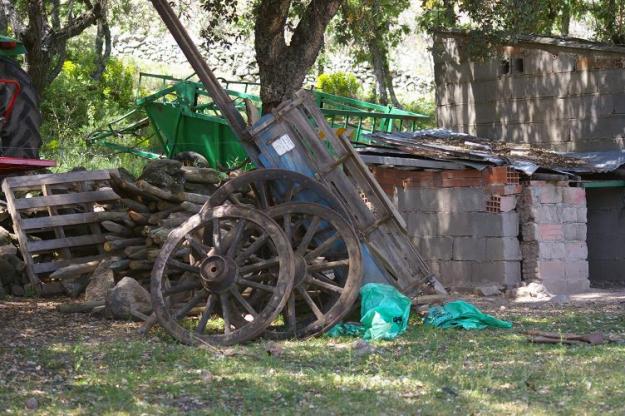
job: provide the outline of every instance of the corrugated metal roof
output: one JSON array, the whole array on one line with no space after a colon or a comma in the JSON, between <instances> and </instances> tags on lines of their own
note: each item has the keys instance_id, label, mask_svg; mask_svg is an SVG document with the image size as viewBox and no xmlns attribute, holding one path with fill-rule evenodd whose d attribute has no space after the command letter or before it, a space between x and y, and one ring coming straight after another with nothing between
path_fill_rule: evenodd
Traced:
<instances>
[{"instance_id":1,"label":"corrugated metal roof","mask_svg":"<svg viewBox=\"0 0 625 416\"><path fill-rule=\"evenodd\" d=\"M479 169L491 165L508 165L528 175L533 175L537 170L573 175L588 173L610 172L625 164L625 151L588 152L584 153L562 153L540 148L479 138L468 134L455 132L445 129L430 129L411 132L400 132L388 133L378 132L367 135L372 141L373 146L356 146L366 163L383 164L416 168L452 169L458 165ZM432 166L432 161L452 163L448 168L444 165ZM417 160L425 161L421 167Z\"/></svg>"}]
</instances>

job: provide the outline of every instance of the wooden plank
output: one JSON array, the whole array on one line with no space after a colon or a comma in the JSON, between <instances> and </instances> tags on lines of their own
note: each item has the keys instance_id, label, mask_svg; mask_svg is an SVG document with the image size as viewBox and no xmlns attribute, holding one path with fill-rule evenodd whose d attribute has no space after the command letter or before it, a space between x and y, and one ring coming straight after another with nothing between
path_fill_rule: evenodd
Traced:
<instances>
[{"instance_id":1,"label":"wooden plank","mask_svg":"<svg viewBox=\"0 0 625 416\"><path fill-rule=\"evenodd\" d=\"M15 177L10 177L5 180L9 187L14 189L25 188L36 186L49 185L72 182L91 181L104 181L110 179L110 172L107 170L100 170L96 171L79 171L60 174L46 174Z\"/></svg>"},{"instance_id":2,"label":"wooden plank","mask_svg":"<svg viewBox=\"0 0 625 416\"><path fill-rule=\"evenodd\" d=\"M70 247L74 247L88 245L93 245L103 243L105 240L103 235L83 235L85 236L65 237L67 238L58 239L35 241L29 242L27 247L29 252L34 253Z\"/></svg>"},{"instance_id":3,"label":"wooden plank","mask_svg":"<svg viewBox=\"0 0 625 416\"><path fill-rule=\"evenodd\" d=\"M99 217L97 212L89 212L87 213L69 214L46 217L28 218L22 219L22 229L27 230L40 229L53 227L86 224L99 222Z\"/></svg>"},{"instance_id":4,"label":"wooden plank","mask_svg":"<svg viewBox=\"0 0 625 416\"><path fill-rule=\"evenodd\" d=\"M59 226L53 227L56 239L64 239L66 236L63 227ZM52 194L50 189L50 185L42 185L41 187L43 196L49 196ZM57 211L56 207L48 206L48 215L53 216L58 215L58 211ZM71 252L69 248L63 248L63 256L66 258L72 258Z\"/></svg>"},{"instance_id":5,"label":"wooden plank","mask_svg":"<svg viewBox=\"0 0 625 416\"><path fill-rule=\"evenodd\" d=\"M89 225L90 230L93 235L102 236L102 231L100 225L92 222ZM94 211L94 203L86 203L82 205L87 212ZM87 188L85 182L80 182L79 186L80 186L81 191L86 192ZM104 253L103 245L98 245L97 249L100 254Z\"/></svg>"},{"instance_id":6,"label":"wooden plank","mask_svg":"<svg viewBox=\"0 0 625 416\"><path fill-rule=\"evenodd\" d=\"M20 199L15 201L15 207L17 210L55 206L60 206L85 203L89 202L110 201L119 199L119 196L113 190L102 190L100 191L92 191L88 192L67 194L47 196Z\"/></svg>"},{"instance_id":7,"label":"wooden plank","mask_svg":"<svg viewBox=\"0 0 625 416\"><path fill-rule=\"evenodd\" d=\"M49 262L40 263L34 264L33 268L33 272L36 274L50 273L60 268L73 264L91 262L89 261L100 260L105 258L109 256L95 255L97 256L87 256L64 260Z\"/></svg>"},{"instance_id":8,"label":"wooden plank","mask_svg":"<svg viewBox=\"0 0 625 416\"><path fill-rule=\"evenodd\" d=\"M27 248L28 241L26 235L22 229L21 224L21 216L15 207L15 198L13 192L6 179L2 182L2 189L7 202L7 207L11 215L13 222L13 228L18 238L20 251L26 266L25 269L31 283L37 288L40 282L33 270L33 266L34 262Z\"/></svg>"}]
</instances>

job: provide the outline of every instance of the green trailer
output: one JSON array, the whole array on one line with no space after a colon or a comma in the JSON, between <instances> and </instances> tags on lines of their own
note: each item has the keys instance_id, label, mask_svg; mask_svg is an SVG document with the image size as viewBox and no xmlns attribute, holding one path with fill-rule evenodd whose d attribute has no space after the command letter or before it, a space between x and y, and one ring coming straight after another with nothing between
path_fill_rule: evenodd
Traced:
<instances>
[{"instance_id":1,"label":"green trailer","mask_svg":"<svg viewBox=\"0 0 625 416\"><path fill-rule=\"evenodd\" d=\"M171 158L179 154L192 155L205 158L209 167L229 169L247 164L247 155L240 142L201 83L188 78L180 79L169 76L145 73L141 73L135 110L108 124L107 128L93 132L86 140L91 144L100 145L117 152L126 152L150 159L165 157ZM313 89L315 101L329 123L339 134L346 135L355 143L369 144L364 134L376 131L391 131L414 130L417 123L428 117L396 108L329 94ZM262 112L258 83L220 80L240 112L245 113L246 107L253 106L258 112ZM152 134L145 135L146 127ZM155 93L144 93L157 90Z\"/></svg>"}]
</instances>

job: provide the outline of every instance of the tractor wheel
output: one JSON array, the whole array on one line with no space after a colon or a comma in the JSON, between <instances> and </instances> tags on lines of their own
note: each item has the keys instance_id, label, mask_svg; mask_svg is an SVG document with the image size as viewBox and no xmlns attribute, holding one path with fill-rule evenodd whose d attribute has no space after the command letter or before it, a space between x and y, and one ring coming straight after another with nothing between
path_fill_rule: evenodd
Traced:
<instances>
[{"instance_id":1,"label":"tractor wheel","mask_svg":"<svg viewBox=\"0 0 625 416\"><path fill-rule=\"evenodd\" d=\"M8 58L0 57L0 118L10 106L15 90L10 84L3 84L1 80L18 81L20 86L20 91L15 100L9 117L0 126L0 156L5 156L27 158L38 158L39 149L41 145L41 138L39 130L42 119L38 106L38 95L29 76L19 65L16 61Z\"/></svg>"}]
</instances>

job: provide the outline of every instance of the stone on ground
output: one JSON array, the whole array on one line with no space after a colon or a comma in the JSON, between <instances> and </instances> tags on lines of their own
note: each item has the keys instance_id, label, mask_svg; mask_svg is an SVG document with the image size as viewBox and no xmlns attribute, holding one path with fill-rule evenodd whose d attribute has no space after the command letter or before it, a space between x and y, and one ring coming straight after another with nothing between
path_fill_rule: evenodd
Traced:
<instances>
[{"instance_id":1,"label":"stone on ground","mask_svg":"<svg viewBox=\"0 0 625 416\"><path fill-rule=\"evenodd\" d=\"M139 312L146 315L150 314L152 310L150 296L149 292L145 289L134 279L130 277L125 277L118 282L116 286L108 291L106 298L106 306L107 314L115 318L124 319L135 319L133 311Z\"/></svg>"}]
</instances>

